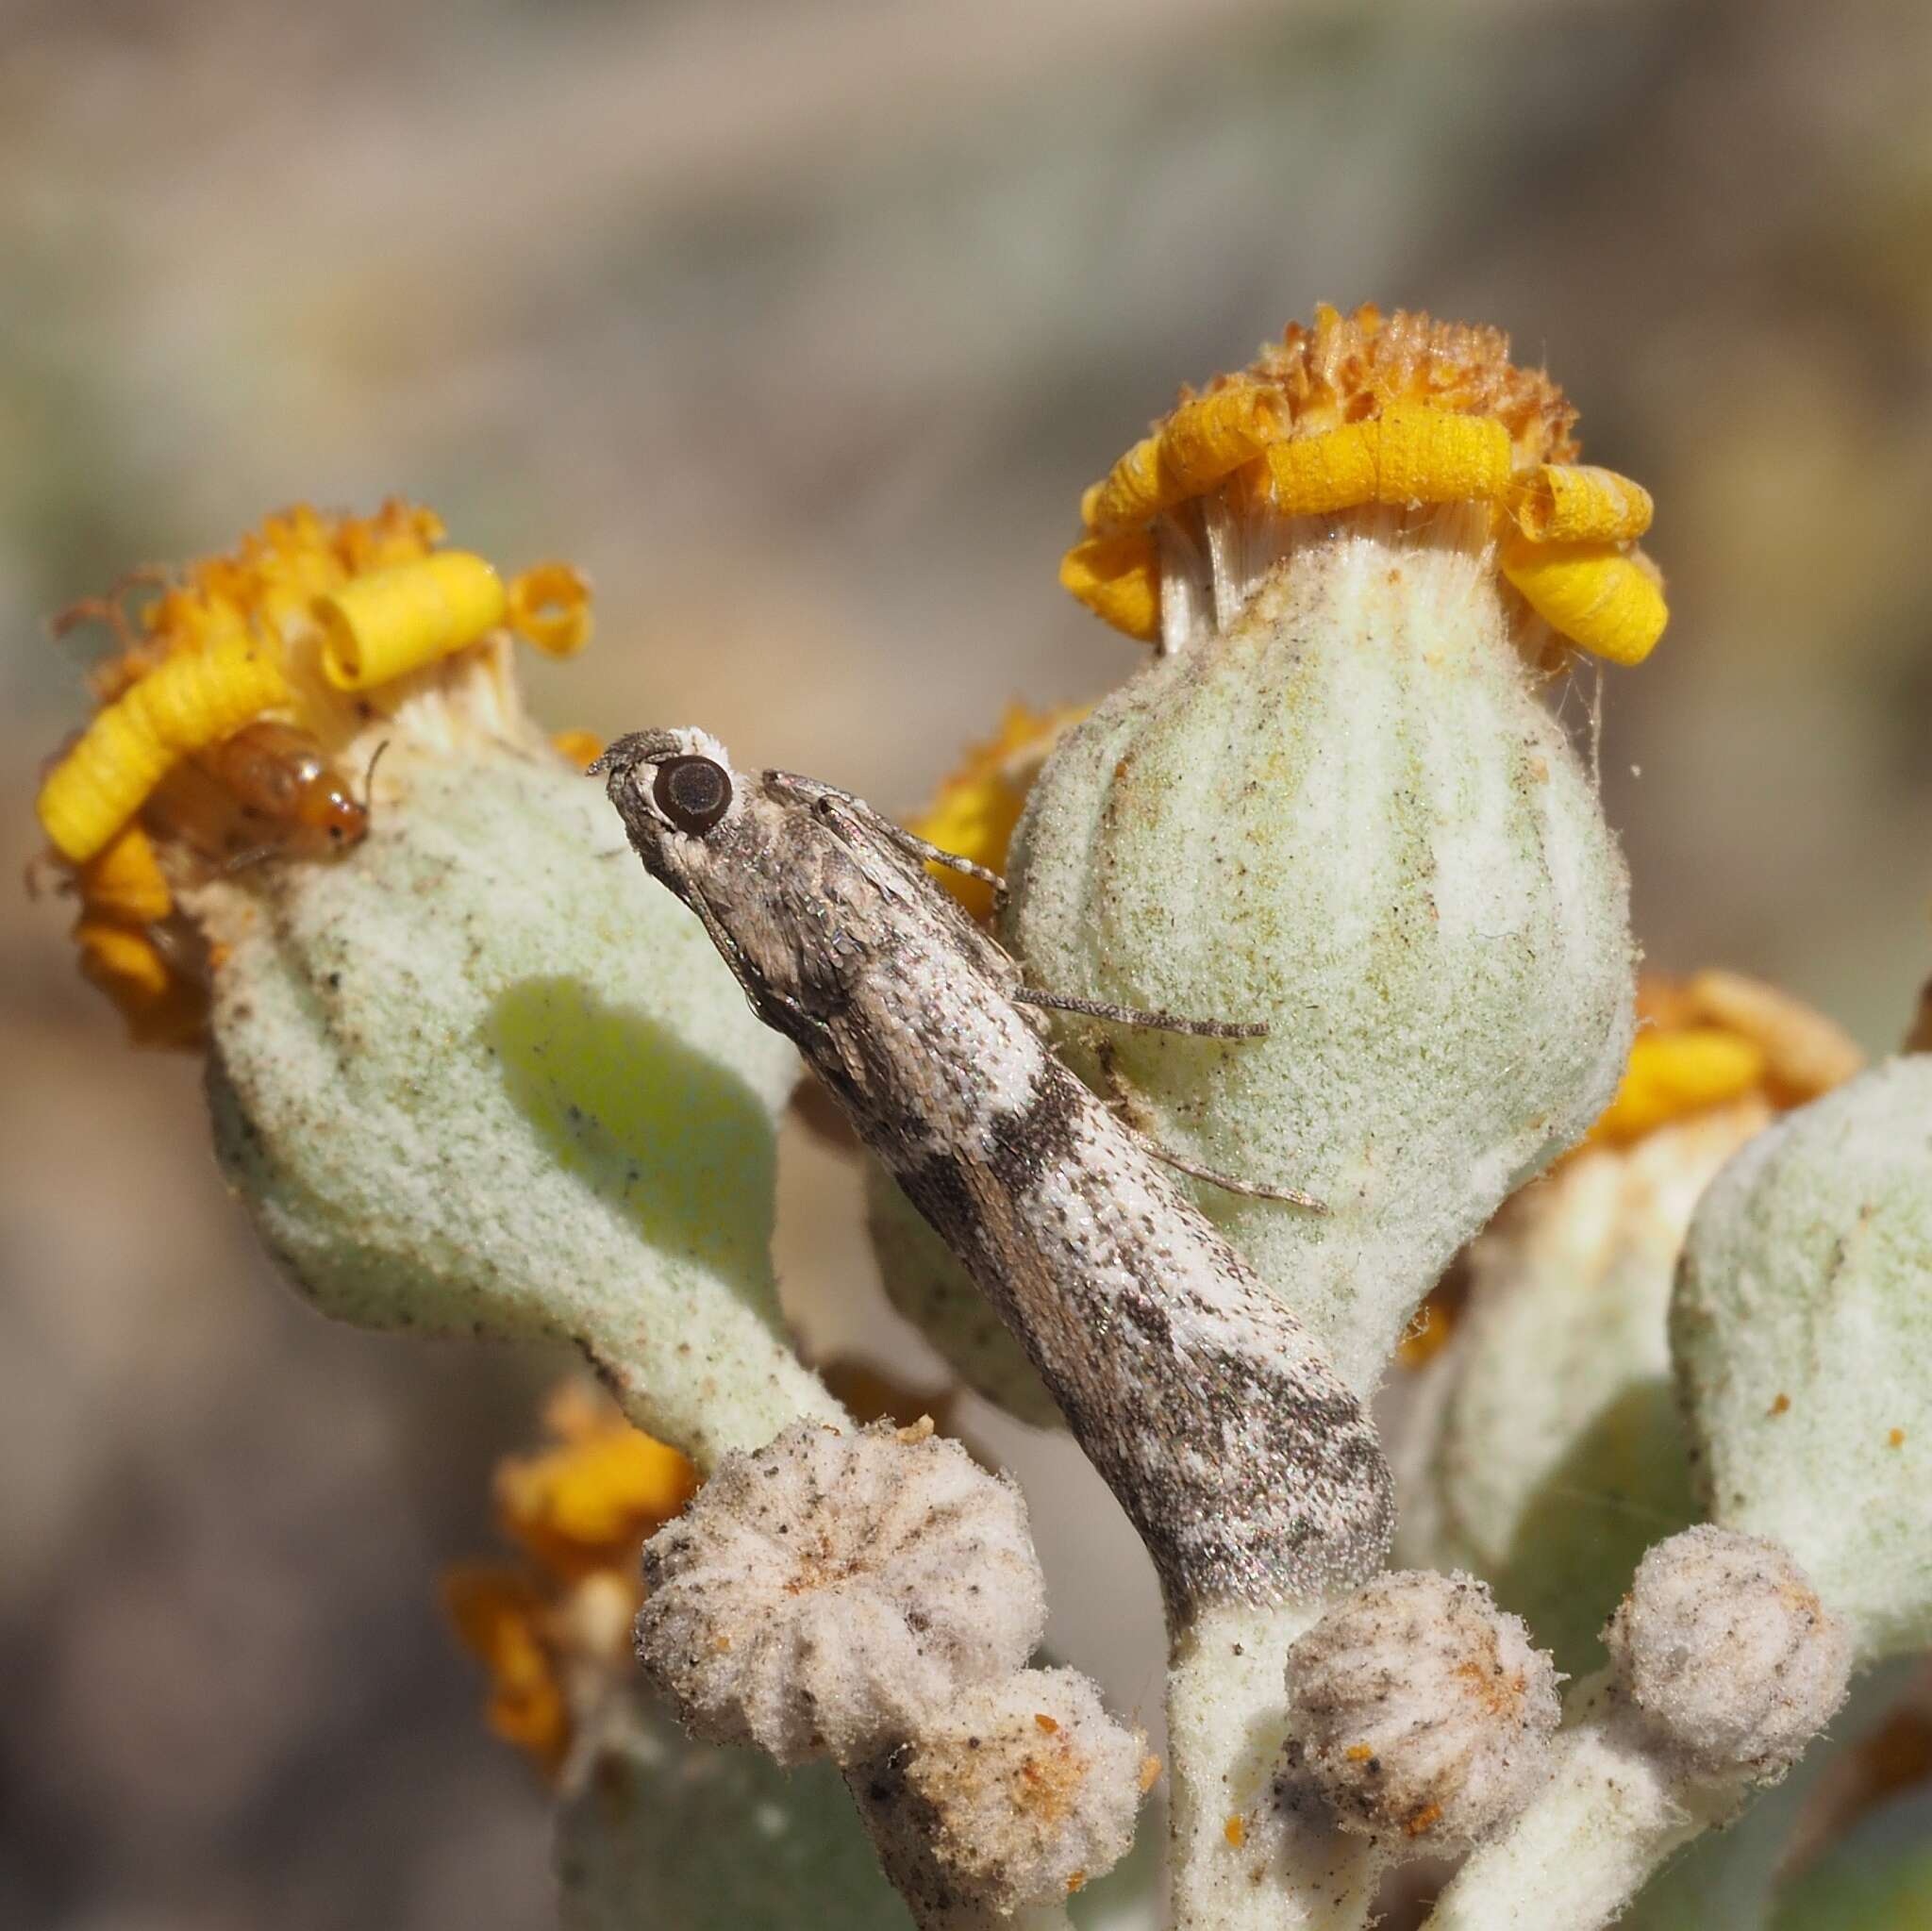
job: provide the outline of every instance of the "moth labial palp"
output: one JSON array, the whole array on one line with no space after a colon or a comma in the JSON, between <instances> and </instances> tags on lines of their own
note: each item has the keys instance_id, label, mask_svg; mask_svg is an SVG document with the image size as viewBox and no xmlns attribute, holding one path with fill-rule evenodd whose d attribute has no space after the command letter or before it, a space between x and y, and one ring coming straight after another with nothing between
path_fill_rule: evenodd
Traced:
<instances>
[{"instance_id":1,"label":"moth labial palp","mask_svg":"<svg viewBox=\"0 0 1932 1931\"><path fill-rule=\"evenodd\" d=\"M1156 1155L1057 1058L1026 1007L1035 1000L1014 962L924 872L927 852L854 796L785 773L741 774L708 733L687 729L640 732L615 741L595 764L643 866L694 909L760 1019L789 1037L1027 1350L1081 1444L1142 1535L1178 1612L1210 1600L1302 1598L1352 1584L1378 1568L1392 1522L1391 1482L1371 1421L1312 1339L1169 1179ZM1179 1022L1218 1038L1254 1036L1231 1024ZM1102 1007L1093 1017L1135 1023L1171 1017Z\"/></svg>"}]
</instances>

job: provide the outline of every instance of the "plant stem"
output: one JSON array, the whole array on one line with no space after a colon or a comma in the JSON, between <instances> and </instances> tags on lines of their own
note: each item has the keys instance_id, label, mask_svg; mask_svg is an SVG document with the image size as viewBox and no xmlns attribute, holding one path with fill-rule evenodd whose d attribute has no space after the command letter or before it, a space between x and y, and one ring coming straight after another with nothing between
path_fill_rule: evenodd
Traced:
<instances>
[{"instance_id":1,"label":"plant stem","mask_svg":"<svg viewBox=\"0 0 1932 1931\"><path fill-rule=\"evenodd\" d=\"M1570 1698L1573 1723L1560 1739L1556 1776L1502 1836L1474 1853L1443 1892L1423 1931L1591 1931L1611 1922L1671 1855L1700 1833L1737 1813L1744 1784L1689 1784L1607 1707L1607 1671L1579 1683Z\"/></svg>"},{"instance_id":2,"label":"plant stem","mask_svg":"<svg viewBox=\"0 0 1932 1931\"><path fill-rule=\"evenodd\" d=\"M1285 1663L1289 1646L1319 1618L1326 1605L1306 1601L1274 1607L1224 1602L1200 1607L1185 1624L1172 1623L1168 1704L1172 1786L1170 1885L1172 1923L1179 1931L1350 1931L1366 1923L1381 1869L1367 1839L1274 1816L1268 1799L1288 1731Z\"/></svg>"}]
</instances>

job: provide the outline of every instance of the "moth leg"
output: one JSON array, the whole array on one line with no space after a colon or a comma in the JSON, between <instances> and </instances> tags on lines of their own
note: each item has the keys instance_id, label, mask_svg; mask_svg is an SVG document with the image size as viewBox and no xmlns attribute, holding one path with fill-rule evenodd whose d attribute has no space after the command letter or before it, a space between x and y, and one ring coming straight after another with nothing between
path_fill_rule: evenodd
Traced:
<instances>
[{"instance_id":1,"label":"moth leg","mask_svg":"<svg viewBox=\"0 0 1932 1931\"><path fill-rule=\"evenodd\" d=\"M936 845L880 815L862 800L849 792L816 779L780 771L766 772L767 780L819 802L831 801L856 811L864 822L909 855L989 884L993 892L996 907L1003 907L1008 898L1008 884L1000 874Z\"/></svg>"},{"instance_id":2,"label":"moth leg","mask_svg":"<svg viewBox=\"0 0 1932 1931\"><path fill-rule=\"evenodd\" d=\"M1233 1194L1295 1205L1318 1215L1327 1215L1330 1210L1326 1203L1299 1190L1246 1181L1188 1159L1161 1146L1142 1133L1141 1137L1150 1154L1161 1163Z\"/></svg>"},{"instance_id":3,"label":"moth leg","mask_svg":"<svg viewBox=\"0 0 1932 1931\"><path fill-rule=\"evenodd\" d=\"M1270 1030L1267 1022L1242 1023L1195 1019L1167 1013L1138 1009L1019 985L1009 994L1015 1003L1083 1015L1124 1024L1195 1037L1235 1040L1266 1039Z\"/></svg>"},{"instance_id":4,"label":"moth leg","mask_svg":"<svg viewBox=\"0 0 1932 1931\"><path fill-rule=\"evenodd\" d=\"M1325 1203L1301 1190L1245 1181L1190 1160L1161 1146L1152 1136L1144 1109L1119 1068L1110 1046L1104 1041L1096 1045L1097 1063L1109 1095L1108 1104L1158 1161L1222 1190L1241 1196L1272 1200L1298 1206L1321 1216L1331 1211Z\"/></svg>"}]
</instances>

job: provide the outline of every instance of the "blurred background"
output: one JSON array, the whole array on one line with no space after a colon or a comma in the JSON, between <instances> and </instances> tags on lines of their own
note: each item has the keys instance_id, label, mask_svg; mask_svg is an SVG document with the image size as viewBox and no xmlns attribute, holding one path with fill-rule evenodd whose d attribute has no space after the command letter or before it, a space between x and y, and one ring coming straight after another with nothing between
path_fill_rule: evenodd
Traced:
<instances>
[{"instance_id":1,"label":"blurred background","mask_svg":"<svg viewBox=\"0 0 1932 1931\"><path fill-rule=\"evenodd\" d=\"M608 733L648 722L704 722L747 758L784 761L908 808L1008 700L1087 697L1131 668L1134 651L1055 587L1079 493L1188 380L1234 365L1318 299L1414 306L1506 327L1579 402L1587 452L1651 487L1674 622L1652 665L1606 678L1603 761L1652 960L1760 973L1827 1007L1874 1049L1894 1040L1932 958L1932 12L1919 0L1386 5L1368 0L995 0L909 8L861 0L337 0L308 8L225 0L0 0L0 845L12 878L33 852L36 768L80 714L79 658L48 640L43 617L134 564L225 548L266 509L298 497L364 508L403 491L509 568L561 553L594 574L602 628L589 658L534 672L547 720ZM449 1560L490 1551L489 1466L529 1436L550 1364L328 1328L275 1282L215 1181L190 1059L130 1055L114 1013L73 974L60 904L16 899L0 927L0 1922L67 1927L540 1927L550 1916L543 1793L480 1723L480 1682L441 1629L435 1578ZM787 1286L838 1341L890 1336L835 1156L805 1140L787 1150ZM1158 1697L1155 1598L1127 1546L1056 1572L1059 1641L1143 1716ZM1044 1543L1093 1501L1056 1476L1032 1483Z\"/></svg>"}]
</instances>

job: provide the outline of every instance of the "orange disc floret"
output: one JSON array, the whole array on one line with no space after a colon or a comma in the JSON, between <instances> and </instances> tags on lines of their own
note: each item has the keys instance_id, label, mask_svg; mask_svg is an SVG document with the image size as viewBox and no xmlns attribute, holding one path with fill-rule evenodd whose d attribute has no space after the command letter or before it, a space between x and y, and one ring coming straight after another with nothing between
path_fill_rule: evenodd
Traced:
<instances>
[{"instance_id":1,"label":"orange disc floret","mask_svg":"<svg viewBox=\"0 0 1932 1931\"><path fill-rule=\"evenodd\" d=\"M1591 1129L1588 1144L1626 1144L1658 1127L1714 1107L1753 1096L1778 1109L1803 1105L1857 1074L1863 1062L1857 1047L1835 1023L1775 988L1735 973L1708 969L1682 981L1646 974L1639 991L1640 1029L1618 1093Z\"/></svg>"},{"instance_id":2,"label":"orange disc floret","mask_svg":"<svg viewBox=\"0 0 1932 1931\"><path fill-rule=\"evenodd\" d=\"M545 1602L534 1585L514 1569L474 1564L449 1572L442 1580L444 1608L461 1641L485 1666L491 1681L487 1718L492 1732L529 1754L543 1771L553 1775L560 1767L570 1740L570 1718L557 1659L545 1630Z\"/></svg>"},{"instance_id":3,"label":"orange disc floret","mask_svg":"<svg viewBox=\"0 0 1932 1931\"><path fill-rule=\"evenodd\" d=\"M590 1402L574 1389L554 1400L545 1420L558 1445L533 1457L507 1458L497 1469L494 1489L498 1520L504 1531L558 1577L576 1577L599 1569L631 1570L642 1540L683 1507L698 1488L695 1470L683 1455L629 1425L615 1410Z\"/></svg>"},{"instance_id":4,"label":"orange disc floret","mask_svg":"<svg viewBox=\"0 0 1932 1931\"><path fill-rule=\"evenodd\" d=\"M1160 634L1160 565L1150 524L1219 490L1235 516L1328 517L1357 508L1474 503L1492 507L1492 528L1513 532L1499 567L1526 608L1568 641L1618 663L1640 662L1658 640L1668 616L1657 575L1630 545L1650 524L1650 497L1627 478L1578 464L1574 409L1544 371L1512 363L1503 332L1363 306L1349 316L1324 305L1309 327L1296 323L1250 367L1190 392L1081 499L1086 536L1063 558L1062 586L1114 626L1146 641Z\"/></svg>"}]
</instances>

